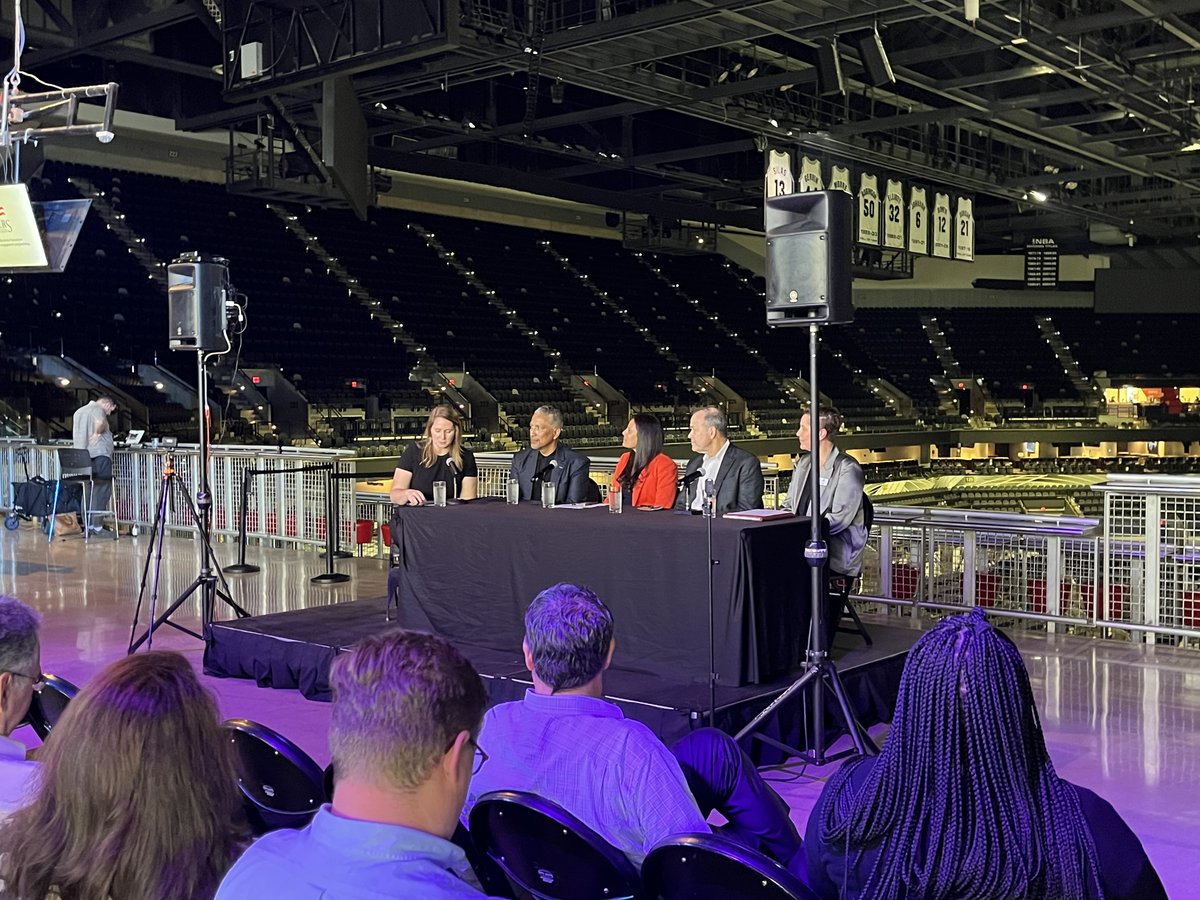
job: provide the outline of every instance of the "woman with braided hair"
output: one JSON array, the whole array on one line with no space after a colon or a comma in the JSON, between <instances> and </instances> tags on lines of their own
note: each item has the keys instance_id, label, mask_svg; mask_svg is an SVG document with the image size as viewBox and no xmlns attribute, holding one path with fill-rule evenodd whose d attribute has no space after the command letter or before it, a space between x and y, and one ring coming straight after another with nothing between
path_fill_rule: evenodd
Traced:
<instances>
[{"instance_id":1,"label":"woman with braided hair","mask_svg":"<svg viewBox=\"0 0 1200 900\"><path fill-rule=\"evenodd\" d=\"M1112 806L1092 792L1059 778L1049 758L1026 668L1014 643L976 611L946 618L914 644L905 666L890 734L880 756L849 762L829 780L808 821L806 846L810 883L821 897L911 900L1030 898L1050 900L1166 898L1163 887L1139 841Z\"/></svg>"}]
</instances>

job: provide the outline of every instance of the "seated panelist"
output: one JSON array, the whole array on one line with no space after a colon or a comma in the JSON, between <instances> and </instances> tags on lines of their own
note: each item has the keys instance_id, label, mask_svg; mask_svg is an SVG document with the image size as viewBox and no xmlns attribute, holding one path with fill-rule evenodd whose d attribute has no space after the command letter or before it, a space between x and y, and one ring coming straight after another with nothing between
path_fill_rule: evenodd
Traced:
<instances>
[{"instance_id":1,"label":"seated panelist","mask_svg":"<svg viewBox=\"0 0 1200 900\"><path fill-rule=\"evenodd\" d=\"M654 414L642 412L632 417L622 435L622 444L628 451L619 459L609 492L620 491L625 494L625 501L635 506L644 506L670 508L675 504L678 469L675 461L662 452L663 430L660 422Z\"/></svg>"},{"instance_id":2,"label":"seated panelist","mask_svg":"<svg viewBox=\"0 0 1200 900\"><path fill-rule=\"evenodd\" d=\"M478 484L477 469L473 454L462 446L463 423L461 417L453 407L443 404L432 409L425 425L423 438L408 445L395 470L390 496L392 503L399 505L420 505L433 498L433 484L439 481L446 482L448 499L472 500L477 497Z\"/></svg>"},{"instance_id":3,"label":"seated panelist","mask_svg":"<svg viewBox=\"0 0 1200 900\"><path fill-rule=\"evenodd\" d=\"M556 503L578 503L587 500L590 465L590 459L571 449L559 440L563 425L562 414L553 407L543 406L534 411L530 421L530 447L520 451L514 455L509 478L518 480L521 500L540 500L541 483L548 480L555 485Z\"/></svg>"},{"instance_id":4,"label":"seated panelist","mask_svg":"<svg viewBox=\"0 0 1200 900\"><path fill-rule=\"evenodd\" d=\"M718 516L727 512L763 508L763 480L760 463L756 456L734 445L727 437L727 420L720 408L710 406L696 410L690 418L689 438L693 452L698 453L687 464L684 477L684 489L676 503L677 508L700 512L703 506L705 485L709 481L713 482Z\"/></svg>"}]
</instances>

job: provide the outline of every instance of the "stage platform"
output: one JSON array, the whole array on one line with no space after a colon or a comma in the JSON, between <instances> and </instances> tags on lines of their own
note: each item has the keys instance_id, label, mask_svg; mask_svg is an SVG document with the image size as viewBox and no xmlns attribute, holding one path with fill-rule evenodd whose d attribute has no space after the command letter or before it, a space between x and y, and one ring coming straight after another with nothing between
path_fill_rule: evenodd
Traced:
<instances>
[{"instance_id":1,"label":"stage platform","mask_svg":"<svg viewBox=\"0 0 1200 900\"><path fill-rule=\"evenodd\" d=\"M329 700L328 669L335 654L363 638L395 626L384 619L385 600L381 597L215 623L212 641L205 656L205 673L220 677L252 679L261 687L298 691L311 700ZM832 655L860 724L867 726L890 719L905 654L921 633L918 629L867 621L875 645L867 647L859 635L839 635ZM652 674L620 667L620 647L605 680L606 696L669 742L707 719L709 699L708 683L674 683ZM531 684L519 648L506 652L463 644L457 644L484 678L493 703L519 698ZM738 730L802 673L800 669L770 683L717 688L717 726L732 733ZM804 740L806 723L800 695L782 706L768 727L771 735L790 743ZM834 728L832 695L828 695L829 727Z\"/></svg>"}]
</instances>

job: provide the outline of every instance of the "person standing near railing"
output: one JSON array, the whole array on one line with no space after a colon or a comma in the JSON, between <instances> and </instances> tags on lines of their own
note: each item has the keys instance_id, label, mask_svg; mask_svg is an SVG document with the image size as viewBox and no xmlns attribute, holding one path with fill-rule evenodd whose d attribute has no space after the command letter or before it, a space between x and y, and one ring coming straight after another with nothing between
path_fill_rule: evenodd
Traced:
<instances>
[{"instance_id":1,"label":"person standing near railing","mask_svg":"<svg viewBox=\"0 0 1200 900\"><path fill-rule=\"evenodd\" d=\"M92 459L93 489L88 504L88 510L108 510L112 493L114 442L107 418L118 408L115 401L109 396L101 396L76 410L73 416L73 444L75 449L87 450ZM105 530L103 526L92 526L82 523L96 533Z\"/></svg>"}]
</instances>

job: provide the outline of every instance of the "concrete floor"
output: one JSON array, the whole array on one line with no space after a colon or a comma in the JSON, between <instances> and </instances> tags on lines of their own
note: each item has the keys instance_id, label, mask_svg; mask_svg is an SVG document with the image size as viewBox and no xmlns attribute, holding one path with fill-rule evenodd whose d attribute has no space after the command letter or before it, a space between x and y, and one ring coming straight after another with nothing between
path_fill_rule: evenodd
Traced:
<instances>
[{"instance_id":1,"label":"concrete floor","mask_svg":"<svg viewBox=\"0 0 1200 900\"><path fill-rule=\"evenodd\" d=\"M1017 637L1030 671L1052 757L1061 776L1099 792L1114 804L1143 842L1171 896L1194 896L1200 871L1200 653L1123 641L1060 636L1025 635ZM29 523L0 535L0 592L20 597L44 615L42 656L44 669L82 685L98 670L125 653L149 546L148 537L84 541L74 537L51 544ZM232 596L253 615L384 595L387 562L372 558L339 560L335 568L352 576L348 582L327 588L309 584L310 577L324 570L325 562L314 554L287 549L251 548L247 560L263 567L259 574L229 577ZM329 760L325 737L330 706L304 700L297 692L260 689L250 682L205 677L225 716L250 718L283 732L323 765ZM191 584L201 568L195 543L189 537L168 537L163 546L158 609L162 610ZM789 805L800 829L834 765L820 769L793 765L767 774ZM200 669L203 648L200 641L166 626L155 632L154 647L180 650ZM193 596L172 617L178 624L196 626L200 610ZM219 543L214 548L222 566L236 561L236 545ZM38 740L27 727L13 735L31 745ZM144 606L140 617L143 629L149 612Z\"/></svg>"}]
</instances>

